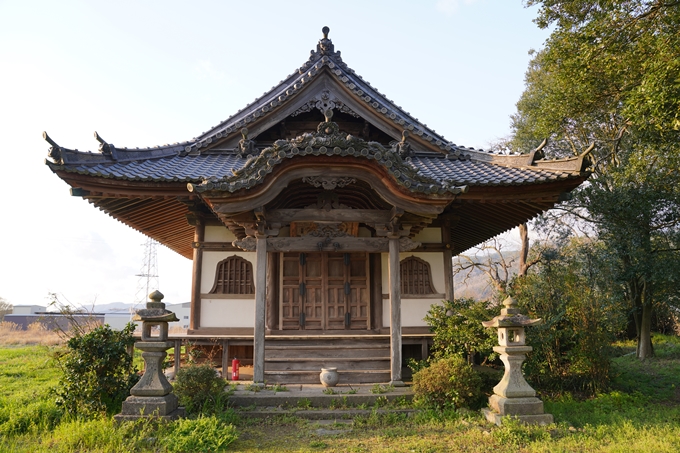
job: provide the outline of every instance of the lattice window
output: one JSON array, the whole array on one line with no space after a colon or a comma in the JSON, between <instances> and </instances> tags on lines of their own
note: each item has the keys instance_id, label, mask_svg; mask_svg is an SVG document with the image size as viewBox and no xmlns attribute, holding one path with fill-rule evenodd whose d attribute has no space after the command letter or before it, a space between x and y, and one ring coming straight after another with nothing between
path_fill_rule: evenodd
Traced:
<instances>
[{"instance_id":1,"label":"lattice window","mask_svg":"<svg viewBox=\"0 0 680 453\"><path fill-rule=\"evenodd\" d=\"M423 260L414 256L405 259L400 262L400 272L401 294L414 295L435 294L436 292L433 286L430 264Z\"/></svg>"},{"instance_id":2,"label":"lattice window","mask_svg":"<svg viewBox=\"0 0 680 453\"><path fill-rule=\"evenodd\" d=\"M247 260L239 256L234 255L219 262L217 266L215 281L212 289L210 290L209 294L255 294L252 272L252 264Z\"/></svg>"}]
</instances>

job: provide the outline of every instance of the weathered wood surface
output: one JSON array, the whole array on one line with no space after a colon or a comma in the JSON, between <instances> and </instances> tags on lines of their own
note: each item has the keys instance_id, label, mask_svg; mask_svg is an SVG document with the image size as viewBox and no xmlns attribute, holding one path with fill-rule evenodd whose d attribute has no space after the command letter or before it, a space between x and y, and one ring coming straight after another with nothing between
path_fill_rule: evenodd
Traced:
<instances>
[{"instance_id":1,"label":"weathered wood surface","mask_svg":"<svg viewBox=\"0 0 680 453\"><path fill-rule=\"evenodd\" d=\"M347 252L360 251L372 253L387 251L387 239L383 238L364 238L344 237L328 238L308 236L309 237L295 237L273 238L267 239L267 246L269 250L280 252L307 252L330 251Z\"/></svg>"},{"instance_id":2,"label":"weathered wood surface","mask_svg":"<svg viewBox=\"0 0 680 453\"><path fill-rule=\"evenodd\" d=\"M333 209L329 210L319 209L280 209L265 212L267 221L272 222L288 223L293 222L360 222L369 224L376 223L388 223L391 215L390 211L366 209Z\"/></svg>"},{"instance_id":3,"label":"weathered wood surface","mask_svg":"<svg viewBox=\"0 0 680 453\"><path fill-rule=\"evenodd\" d=\"M190 313L190 323L189 328L193 330L200 328L201 296L201 284L202 266L203 250L194 247L193 254L192 283ZM194 234L194 242L203 242L205 233L205 225L202 219L197 219Z\"/></svg>"},{"instance_id":4,"label":"weathered wood surface","mask_svg":"<svg viewBox=\"0 0 680 453\"><path fill-rule=\"evenodd\" d=\"M253 382L259 384L264 384L265 332L266 296L267 268L267 253L266 238L261 237L257 239L257 248L256 295L254 330L254 355Z\"/></svg>"},{"instance_id":5,"label":"weathered wood surface","mask_svg":"<svg viewBox=\"0 0 680 453\"><path fill-rule=\"evenodd\" d=\"M399 241L398 238L389 238L389 274L390 296L390 335L391 357L391 383L401 383L402 376L401 369L402 348L401 327L401 302L400 279Z\"/></svg>"}]
</instances>

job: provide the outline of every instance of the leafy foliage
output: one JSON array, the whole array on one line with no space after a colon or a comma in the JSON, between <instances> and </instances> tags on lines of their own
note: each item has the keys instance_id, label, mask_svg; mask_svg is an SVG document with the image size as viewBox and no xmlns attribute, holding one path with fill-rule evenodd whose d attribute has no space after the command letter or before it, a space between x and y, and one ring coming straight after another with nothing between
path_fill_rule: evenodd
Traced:
<instances>
[{"instance_id":1,"label":"leafy foliage","mask_svg":"<svg viewBox=\"0 0 680 453\"><path fill-rule=\"evenodd\" d=\"M480 389L482 382L480 377L462 357L456 355L433 362L413 375L413 383L414 401L423 406L444 410L443 409L470 407L477 408L480 404L483 396Z\"/></svg>"},{"instance_id":2,"label":"leafy foliage","mask_svg":"<svg viewBox=\"0 0 680 453\"><path fill-rule=\"evenodd\" d=\"M180 369L173 384L174 392L178 397L181 405L185 407L188 414L206 413L219 413L224 409L228 395L225 391L226 381L218 376L213 368L209 364L203 365L191 365Z\"/></svg>"},{"instance_id":3,"label":"leafy foliage","mask_svg":"<svg viewBox=\"0 0 680 453\"><path fill-rule=\"evenodd\" d=\"M435 358L444 358L456 355L467 358L471 363L474 356L478 354L483 362L489 360L493 361L498 355L492 349L497 343L495 332L482 326L481 322L489 320L497 314L487 301L476 301L470 298L462 298L451 301L444 301L443 305L432 305L425 318L430 328L434 333L432 353Z\"/></svg>"},{"instance_id":4,"label":"leafy foliage","mask_svg":"<svg viewBox=\"0 0 680 453\"><path fill-rule=\"evenodd\" d=\"M132 364L132 356L128 353L134 342L133 334L135 325L130 322L122 331L112 330L109 325L99 326L86 333L79 333L68 340L66 353L59 358L63 374L56 392L58 404L68 413L81 416L89 416L103 412L112 412L120 409L122 401L129 395L129 391L139 378Z\"/></svg>"},{"instance_id":5,"label":"leafy foliage","mask_svg":"<svg viewBox=\"0 0 680 453\"><path fill-rule=\"evenodd\" d=\"M13 305L8 301L0 296L0 321L2 321L4 317L5 314L11 314L13 309Z\"/></svg>"},{"instance_id":6,"label":"leafy foliage","mask_svg":"<svg viewBox=\"0 0 680 453\"><path fill-rule=\"evenodd\" d=\"M534 350L529 354L524 369L526 378L539 389L557 392L574 391L592 395L608 389L611 378L610 345L625 324L625 314L621 307L621 301L614 299L607 289L611 272L607 269L608 261L602 256L605 252L600 244L575 240L561 248L541 247L542 257L539 263L524 277L516 281L513 292L520 305L531 318L543 318L544 323L530 328L526 341Z\"/></svg>"},{"instance_id":7,"label":"leafy foliage","mask_svg":"<svg viewBox=\"0 0 680 453\"><path fill-rule=\"evenodd\" d=\"M535 54L526 75L526 89L517 105L519 111L513 118L514 135L511 146L518 150L528 149L547 137L552 140L545 153L560 157L579 154L592 143L592 177L563 208L571 214L590 223L608 250L612 278L610 292L623 294L627 302L625 309L634 317L638 334L638 357L652 357L651 328L652 311L660 304L678 303L677 275L680 268L680 98L680 61L677 50L680 46L680 10L678 2L663 2L647 0L529 0L528 5L539 5L538 26L554 28L544 48Z\"/></svg>"}]
</instances>

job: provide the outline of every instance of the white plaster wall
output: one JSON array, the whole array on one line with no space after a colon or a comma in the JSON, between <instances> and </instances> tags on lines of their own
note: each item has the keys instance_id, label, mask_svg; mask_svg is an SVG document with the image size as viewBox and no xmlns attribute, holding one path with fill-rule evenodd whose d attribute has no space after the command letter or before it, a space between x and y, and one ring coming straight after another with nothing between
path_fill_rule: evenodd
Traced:
<instances>
[{"instance_id":1,"label":"white plaster wall","mask_svg":"<svg viewBox=\"0 0 680 453\"><path fill-rule=\"evenodd\" d=\"M244 300L238 299L202 299L201 304L201 327L254 327L255 311L255 299Z\"/></svg>"},{"instance_id":2,"label":"white plaster wall","mask_svg":"<svg viewBox=\"0 0 680 453\"><path fill-rule=\"evenodd\" d=\"M407 252L405 253L400 253L400 261L412 256L417 257L429 263L430 265L432 276L432 282L436 292L441 294L445 294L445 287L443 254L438 252ZM382 286L384 293L389 290L389 253L381 253L382 269Z\"/></svg>"},{"instance_id":3,"label":"white plaster wall","mask_svg":"<svg viewBox=\"0 0 680 453\"><path fill-rule=\"evenodd\" d=\"M224 226L205 226L204 241L207 242L233 242L236 238L234 234Z\"/></svg>"},{"instance_id":4,"label":"white plaster wall","mask_svg":"<svg viewBox=\"0 0 680 453\"><path fill-rule=\"evenodd\" d=\"M203 251L203 258L201 278L201 293L206 294L212 289L214 282L217 264L222 260L234 255L239 256L251 262L253 266L253 281L255 282L257 278L256 272L256 252L232 251Z\"/></svg>"},{"instance_id":5,"label":"white plaster wall","mask_svg":"<svg viewBox=\"0 0 680 453\"><path fill-rule=\"evenodd\" d=\"M402 299L401 309L402 319L402 327L424 327L428 324L423 320L432 305L442 305L442 301L438 299ZM383 326L388 327L390 326L390 299L383 299Z\"/></svg>"},{"instance_id":6,"label":"white plaster wall","mask_svg":"<svg viewBox=\"0 0 680 453\"><path fill-rule=\"evenodd\" d=\"M418 299L407 299L402 297L402 327L415 327L428 326L423 319L432 304L436 303L441 305L441 300L436 298ZM432 282L436 292L443 295L445 292L445 287L443 254L438 252L408 252L404 253L400 253L400 261L411 256L417 257L429 263L432 275ZM382 288L385 293L389 292L389 253L381 253L382 269ZM383 299L383 326L390 326L390 306L389 299Z\"/></svg>"},{"instance_id":7,"label":"white plaster wall","mask_svg":"<svg viewBox=\"0 0 680 453\"><path fill-rule=\"evenodd\" d=\"M442 241L441 228L424 228L415 236L413 240L414 242L431 243L441 243Z\"/></svg>"}]
</instances>

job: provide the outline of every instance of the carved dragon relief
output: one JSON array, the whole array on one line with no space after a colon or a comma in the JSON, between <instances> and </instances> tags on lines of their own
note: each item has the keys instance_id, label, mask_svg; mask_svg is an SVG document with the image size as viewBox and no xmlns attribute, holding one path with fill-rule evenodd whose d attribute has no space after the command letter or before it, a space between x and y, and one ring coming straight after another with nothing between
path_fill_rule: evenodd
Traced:
<instances>
[{"instance_id":1,"label":"carved dragon relief","mask_svg":"<svg viewBox=\"0 0 680 453\"><path fill-rule=\"evenodd\" d=\"M428 194L461 193L467 190L467 186L458 186L421 175L416 167L411 164L409 158L404 159L400 154L404 154L405 136L389 149L377 142L367 141L353 135L340 132L338 124L332 121L333 110L325 110L326 121L319 123L316 133L306 133L292 139L281 139L263 150L256 156L247 160L244 166L237 170L232 170L232 175L227 177L206 179L200 184L188 184L188 190L200 193L207 191L226 191L232 193L242 189L247 189L263 182L267 174L271 173L276 165L280 164L284 159L307 155L350 156L374 160L384 167L396 182L410 191Z\"/></svg>"}]
</instances>

